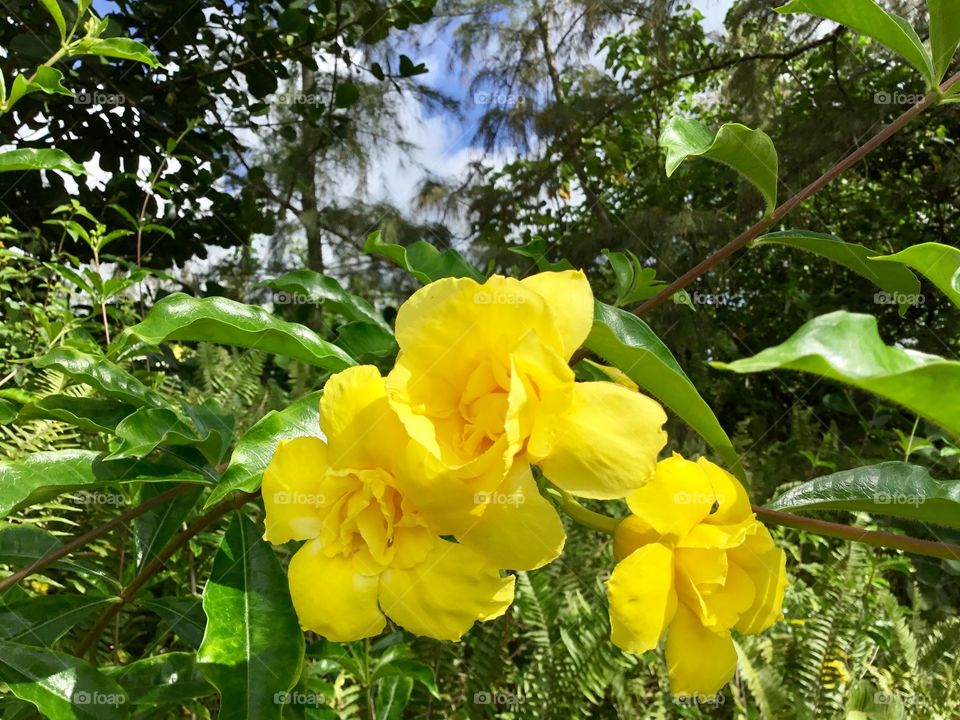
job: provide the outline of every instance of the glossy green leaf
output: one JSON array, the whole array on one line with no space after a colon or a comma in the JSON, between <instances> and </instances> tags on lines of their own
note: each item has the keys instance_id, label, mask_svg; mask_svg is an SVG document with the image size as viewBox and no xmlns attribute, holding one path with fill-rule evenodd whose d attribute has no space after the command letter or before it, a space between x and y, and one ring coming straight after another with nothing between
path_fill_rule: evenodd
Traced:
<instances>
[{"instance_id":1,"label":"glossy green leaf","mask_svg":"<svg viewBox=\"0 0 960 720\"><path fill-rule=\"evenodd\" d=\"M412 678L397 675L386 677L377 683L375 710L375 720L401 720L404 716L404 711L410 699L414 682Z\"/></svg>"},{"instance_id":2,"label":"glossy green leaf","mask_svg":"<svg viewBox=\"0 0 960 720\"><path fill-rule=\"evenodd\" d=\"M42 715L50 720L109 720L128 717L127 697L122 687L88 663L71 655L46 649L3 640L0 644L0 678L14 695L35 705Z\"/></svg>"},{"instance_id":3,"label":"glossy green leaf","mask_svg":"<svg viewBox=\"0 0 960 720\"><path fill-rule=\"evenodd\" d=\"M108 398L139 407L148 406L172 409L171 405L158 393L149 388L132 375L103 357L84 353L72 348L60 347L52 350L42 357L34 361L35 368L44 369L54 369L66 375L75 381L92 387Z\"/></svg>"},{"instance_id":4,"label":"glossy green leaf","mask_svg":"<svg viewBox=\"0 0 960 720\"><path fill-rule=\"evenodd\" d=\"M23 421L38 419L49 419L61 421L87 430L112 434L121 421L137 409L132 405L111 400L103 400L65 395L50 395L27 404L20 410L18 419Z\"/></svg>"},{"instance_id":5,"label":"glossy green leaf","mask_svg":"<svg viewBox=\"0 0 960 720\"><path fill-rule=\"evenodd\" d=\"M91 491L109 484L121 482L175 480L181 482L205 482L201 475L184 471L167 469L164 474L153 475L161 470L152 464L125 461L111 462L104 461L98 452L77 449L34 453L17 462L0 462L0 517L4 517L21 508L40 503L67 492L82 490Z\"/></svg>"},{"instance_id":6,"label":"glossy green leaf","mask_svg":"<svg viewBox=\"0 0 960 720\"><path fill-rule=\"evenodd\" d=\"M119 601L113 598L79 595L57 594L53 595L33 597L28 600L0 606L0 640L7 640L27 645L50 646L80 622L95 612L101 612L109 605Z\"/></svg>"},{"instance_id":7,"label":"glossy green leaf","mask_svg":"<svg viewBox=\"0 0 960 720\"><path fill-rule=\"evenodd\" d=\"M766 204L767 216L771 215L776 206L778 178L778 157L773 142L763 130L754 130L737 123L727 123L715 134L704 123L674 115L669 120L661 134L659 142L666 152L666 171L668 178L686 158L705 157L727 165L738 171L762 193Z\"/></svg>"},{"instance_id":8,"label":"glossy green leaf","mask_svg":"<svg viewBox=\"0 0 960 720\"><path fill-rule=\"evenodd\" d=\"M403 658L380 664L374 669L373 676L374 680L390 677L405 677L420 683L435 697L439 699L440 697L433 668L422 662L412 659Z\"/></svg>"},{"instance_id":9,"label":"glossy green leaf","mask_svg":"<svg viewBox=\"0 0 960 720\"><path fill-rule=\"evenodd\" d=\"M377 357L383 357L394 353L399 349L394 335L391 331L367 322L353 322L339 327L336 344L342 347L354 357L363 358L372 356Z\"/></svg>"},{"instance_id":10,"label":"glossy green leaf","mask_svg":"<svg viewBox=\"0 0 960 720\"><path fill-rule=\"evenodd\" d=\"M914 269L936 285L956 305L960 308L960 249L939 243L930 242L912 246L900 252L890 255L874 257L874 261L902 264Z\"/></svg>"},{"instance_id":11,"label":"glossy green leaf","mask_svg":"<svg viewBox=\"0 0 960 720\"><path fill-rule=\"evenodd\" d=\"M156 613L182 641L194 648L199 648L202 641L206 625L206 618L203 612L200 599L191 596L179 597L140 598L138 604Z\"/></svg>"},{"instance_id":12,"label":"glossy green leaf","mask_svg":"<svg viewBox=\"0 0 960 720\"><path fill-rule=\"evenodd\" d=\"M934 479L926 468L901 462L886 462L880 464L847 470L818 478L791 489L768 505L773 509L790 511L805 510L842 510L894 516L960 529L960 480L942 481Z\"/></svg>"},{"instance_id":13,"label":"glossy green leaf","mask_svg":"<svg viewBox=\"0 0 960 720\"><path fill-rule=\"evenodd\" d=\"M916 31L905 19L886 11L873 0L792 0L776 10L782 14L807 13L831 20L871 37L899 55L921 72L928 85L932 88L936 83L933 62Z\"/></svg>"},{"instance_id":14,"label":"glossy green leaf","mask_svg":"<svg viewBox=\"0 0 960 720\"><path fill-rule=\"evenodd\" d=\"M0 563L18 567L26 566L47 554L62 547L62 543L50 533L30 525L9 524L0 527ZM81 575L98 586L104 585L106 592L116 591L116 581L94 564L72 559L60 559L52 567Z\"/></svg>"},{"instance_id":15,"label":"glossy green leaf","mask_svg":"<svg viewBox=\"0 0 960 720\"><path fill-rule=\"evenodd\" d=\"M122 666L110 666L102 668L103 673L115 681L123 687L132 705L145 705L158 706L213 695L216 691L196 668L196 657L193 653L179 652L170 652L150 657L144 658Z\"/></svg>"},{"instance_id":16,"label":"glossy green leaf","mask_svg":"<svg viewBox=\"0 0 960 720\"><path fill-rule=\"evenodd\" d=\"M153 346L169 340L199 341L245 347L286 356L333 371L338 371L355 364L354 360L341 349L323 339L304 325L284 321L260 307L236 302L222 297L196 298L177 292L161 300L153 306L141 323L128 328L119 344L121 348L128 347L132 338Z\"/></svg>"},{"instance_id":17,"label":"glossy green leaf","mask_svg":"<svg viewBox=\"0 0 960 720\"><path fill-rule=\"evenodd\" d=\"M955 0L927 0L930 19L930 42L936 81L941 81L944 77L955 54L960 46L960 8Z\"/></svg>"},{"instance_id":18,"label":"glossy green leaf","mask_svg":"<svg viewBox=\"0 0 960 720\"><path fill-rule=\"evenodd\" d=\"M901 315L905 314L907 308L916 303L920 292L920 283L914 274L903 266L878 263L871 259L877 255L876 251L859 244L845 242L832 235L799 230L789 230L762 235L751 243L751 247L775 244L796 248L824 257L849 269L870 281L887 293L882 299L899 305Z\"/></svg>"},{"instance_id":19,"label":"glossy green leaf","mask_svg":"<svg viewBox=\"0 0 960 720\"><path fill-rule=\"evenodd\" d=\"M468 277L480 282L485 281L481 272L474 267L455 249L440 251L425 241L419 241L407 246L383 242L380 231L376 231L368 236L363 249L365 253L382 255L411 274L425 284L447 277Z\"/></svg>"},{"instance_id":20,"label":"glossy green leaf","mask_svg":"<svg viewBox=\"0 0 960 720\"><path fill-rule=\"evenodd\" d=\"M66 22L62 10L59 5L58 0L40 0L52 17L57 27L60 36L61 42L65 42L66 38Z\"/></svg>"},{"instance_id":21,"label":"glossy green leaf","mask_svg":"<svg viewBox=\"0 0 960 720\"><path fill-rule=\"evenodd\" d=\"M13 402L4 398L0 398L0 424L8 424L16 418L21 410L19 406Z\"/></svg>"},{"instance_id":22,"label":"glossy green leaf","mask_svg":"<svg viewBox=\"0 0 960 720\"><path fill-rule=\"evenodd\" d=\"M184 419L171 410L164 408L140 408L120 422L114 431L120 443L106 458L110 460L146 456L160 445L187 446L196 447L210 464L218 464L225 446L222 434L205 427L202 435Z\"/></svg>"},{"instance_id":23,"label":"glossy green leaf","mask_svg":"<svg viewBox=\"0 0 960 720\"><path fill-rule=\"evenodd\" d=\"M740 373L751 373L779 369L798 370L852 385L892 401L936 423L953 435L960 435L960 403L943 401L945 389L960 387L960 362L946 360L940 357L884 344L879 335L876 320L873 316L838 311L810 320L783 344L763 350L755 356L728 363L711 363L716 367Z\"/></svg>"},{"instance_id":24,"label":"glossy green leaf","mask_svg":"<svg viewBox=\"0 0 960 720\"><path fill-rule=\"evenodd\" d=\"M0 172L39 170L57 170L77 175L85 174L85 169L63 151L55 149L18 149L0 152Z\"/></svg>"},{"instance_id":25,"label":"glossy green leaf","mask_svg":"<svg viewBox=\"0 0 960 720\"><path fill-rule=\"evenodd\" d=\"M641 387L673 411L707 441L733 473L743 478L743 470L738 456L729 438L710 408L681 368L667 347L643 321L631 313L597 302L595 306L595 319L592 331L585 344L587 348L621 370Z\"/></svg>"},{"instance_id":26,"label":"glossy green leaf","mask_svg":"<svg viewBox=\"0 0 960 720\"><path fill-rule=\"evenodd\" d=\"M181 493L134 519L133 528L136 566L142 567L157 556L161 549L178 532L193 510L203 491L201 485ZM149 483L142 485L137 502L143 503L174 488L176 483Z\"/></svg>"},{"instance_id":27,"label":"glossy green leaf","mask_svg":"<svg viewBox=\"0 0 960 720\"><path fill-rule=\"evenodd\" d=\"M280 440L304 436L320 437L319 418L319 403L322 392L317 391L299 399L283 410L269 412L238 439L228 467L207 501L207 506L214 504L236 491L252 492L260 487L263 472L267 466Z\"/></svg>"},{"instance_id":28,"label":"glossy green leaf","mask_svg":"<svg viewBox=\"0 0 960 720\"><path fill-rule=\"evenodd\" d=\"M280 717L283 705L276 702L276 694L288 692L296 683L300 675L304 654L304 637L290 599L286 576L272 549L249 519L237 512L224 536L203 593L203 609L207 616L207 627L198 655L199 669L220 692L221 704L218 717L224 720L267 720Z\"/></svg>"},{"instance_id":29,"label":"glossy green leaf","mask_svg":"<svg viewBox=\"0 0 960 720\"><path fill-rule=\"evenodd\" d=\"M143 63L151 67L156 67L160 64L153 52L144 44L129 38L86 38L77 44L75 48L71 50L70 55L75 56L91 55L111 58L131 60Z\"/></svg>"},{"instance_id":30,"label":"glossy green leaf","mask_svg":"<svg viewBox=\"0 0 960 720\"><path fill-rule=\"evenodd\" d=\"M279 292L274 295L273 301L276 305L307 303L322 305L324 309L352 321L368 322L379 326L388 331L392 330L380 313L364 298L347 292L336 279L307 269L302 269L287 273L280 277L261 284Z\"/></svg>"},{"instance_id":31,"label":"glossy green leaf","mask_svg":"<svg viewBox=\"0 0 960 720\"><path fill-rule=\"evenodd\" d=\"M638 257L632 251L616 252L606 250L602 251L606 257L614 274L616 294L615 306L621 307L644 301L658 294L667 285L663 281L657 280L655 268L644 267Z\"/></svg>"},{"instance_id":32,"label":"glossy green leaf","mask_svg":"<svg viewBox=\"0 0 960 720\"><path fill-rule=\"evenodd\" d=\"M73 97L74 93L62 84L63 76L62 72L49 66L41 66L30 79L23 75L17 75L12 83L8 100L8 108L13 106L24 96L39 92L47 94L58 94Z\"/></svg>"},{"instance_id":33,"label":"glossy green leaf","mask_svg":"<svg viewBox=\"0 0 960 720\"><path fill-rule=\"evenodd\" d=\"M562 258L556 262L552 262L547 259L548 246L546 240L539 236L535 236L526 244L519 246L508 246L508 251L533 259L539 271L559 271L575 269L571 263L566 259Z\"/></svg>"}]
</instances>

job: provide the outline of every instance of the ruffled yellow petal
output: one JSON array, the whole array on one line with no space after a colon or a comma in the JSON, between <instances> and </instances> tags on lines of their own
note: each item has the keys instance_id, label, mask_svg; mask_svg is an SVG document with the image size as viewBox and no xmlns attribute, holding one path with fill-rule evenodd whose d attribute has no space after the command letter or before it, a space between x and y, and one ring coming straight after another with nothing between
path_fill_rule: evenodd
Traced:
<instances>
[{"instance_id":1,"label":"ruffled yellow petal","mask_svg":"<svg viewBox=\"0 0 960 720\"><path fill-rule=\"evenodd\" d=\"M627 495L627 502L631 511L664 536L675 542L684 537L708 517L716 499L704 472L697 463L688 461L676 453L671 457L657 463L655 477L646 485Z\"/></svg>"},{"instance_id":2,"label":"ruffled yellow petal","mask_svg":"<svg viewBox=\"0 0 960 720\"><path fill-rule=\"evenodd\" d=\"M737 631L747 634L756 634L772 626L782 615L781 610L787 582L785 553L774 545L767 529L760 523L756 521L754 532L747 537L743 545L730 551L730 560L741 568L750 576L755 588L754 602L741 616L736 626Z\"/></svg>"},{"instance_id":3,"label":"ruffled yellow petal","mask_svg":"<svg viewBox=\"0 0 960 720\"><path fill-rule=\"evenodd\" d=\"M558 272L544 272L528 277L521 281L523 285L533 290L543 297L553 312L558 326L563 344L563 357L568 360L586 339L592 328L594 312L594 298L590 284L583 272L570 270Z\"/></svg>"},{"instance_id":4,"label":"ruffled yellow petal","mask_svg":"<svg viewBox=\"0 0 960 720\"><path fill-rule=\"evenodd\" d=\"M707 521L712 524L725 525L737 524L753 516L750 500L745 490L739 481L731 474L702 456L697 463L704 472L716 498L716 508Z\"/></svg>"},{"instance_id":5,"label":"ruffled yellow petal","mask_svg":"<svg viewBox=\"0 0 960 720\"><path fill-rule=\"evenodd\" d=\"M281 440L264 473L262 485L262 496L266 512L264 539L275 544L280 544L293 540L304 540L318 537L323 523L317 507L324 501L323 485L328 463L327 445L319 438L303 437L290 440Z\"/></svg>"},{"instance_id":6,"label":"ruffled yellow petal","mask_svg":"<svg viewBox=\"0 0 960 720\"><path fill-rule=\"evenodd\" d=\"M680 604L670 626L666 646L666 658L672 693L676 695L714 695L734 676L737 660L735 646L728 630L714 632L704 627L694 613Z\"/></svg>"},{"instance_id":7,"label":"ruffled yellow petal","mask_svg":"<svg viewBox=\"0 0 960 720\"><path fill-rule=\"evenodd\" d=\"M630 515L619 521L614 534L614 551L615 561L620 562L638 548L651 543L659 542L661 535L642 519L635 515Z\"/></svg>"},{"instance_id":8,"label":"ruffled yellow petal","mask_svg":"<svg viewBox=\"0 0 960 720\"><path fill-rule=\"evenodd\" d=\"M659 404L645 396L610 382L575 383L570 409L560 418L551 453L539 462L541 469L553 483L572 494L590 498L609 499L624 497L633 489L642 486L654 475L657 455L666 443L666 433L661 429L667 418Z\"/></svg>"},{"instance_id":9,"label":"ruffled yellow petal","mask_svg":"<svg viewBox=\"0 0 960 720\"><path fill-rule=\"evenodd\" d=\"M696 614L703 625L713 630L728 629L735 626L742 613L746 611L754 601L755 589L751 578L737 564L730 564L722 584L696 584L688 574L680 574L677 583L679 600Z\"/></svg>"},{"instance_id":10,"label":"ruffled yellow petal","mask_svg":"<svg viewBox=\"0 0 960 720\"><path fill-rule=\"evenodd\" d=\"M326 557L318 540L312 540L304 545L291 559L288 572L289 585L294 606L303 629L313 631L333 642L347 642L379 634L385 626L385 619L377 604L379 578L356 573L354 563L343 557Z\"/></svg>"},{"instance_id":11,"label":"ruffled yellow petal","mask_svg":"<svg viewBox=\"0 0 960 720\"><path fill-rule=\"evenodd\" d=\"M496 618L503 614L512 601L515 580L513 576L501 577L498 571L480 553L464 545L437 539L433 550L422 563L408 569L389 568L381 576L379 596L380 606L393 621L412 633L441 640L458 640L475 622Z\"/></svg>"},{"instance_id":12,"label":"ruffled yellow petal","mask_svg":"<svg viewBox=\"0 0 960 720\"><path fill-rule=\"evenodd\" d=\"M389 468L393 460L408 440L407 433L387 402L384 381L376 367L367 365L349 368L332 376L326 383L320 403L320 425L329 445L330 464L335 467L357 469Z\"/></svg>"},{"instance_id":13,"label":"ruffled yellow petal","mask_svg":"<svg viewBox=\"0 0 960 720\"><path fill-rule=\"evenodd\" d=\"M657 542L637 549L616 566L607 583L612 642L628 652L640 654L656 647L660 638L677 611L677 598L674 586L673 554L670 549Z\"/></svg>"},{"instance_id":14,"label":"ruffled yellow petal","mask_svg":"<svg viewBox=\"0 0 960 720\"><path fill-rule=\"evenodd\" d=\"M482 516L465 532L457 536L460 542L482 552L495 567L519 570L531 570L549 563L561 553L565 540L565 534L562 522L551 504L541 496L527 463L520 462L515 464L503 483L493 492L481 495L477 498L484 507Z\"/></svg>"}]
</instances>

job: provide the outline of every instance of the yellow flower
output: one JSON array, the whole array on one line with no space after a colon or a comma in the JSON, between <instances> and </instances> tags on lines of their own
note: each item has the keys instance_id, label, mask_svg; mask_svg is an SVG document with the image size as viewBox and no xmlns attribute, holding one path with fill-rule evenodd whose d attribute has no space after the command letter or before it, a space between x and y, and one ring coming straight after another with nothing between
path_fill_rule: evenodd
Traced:
<instances>
[{"instance_id":1,"label":"yellow flower","mask_svg":"<svg viewBox=\"0 0 960 720\"><path fill-rule=\"evenodd\" d=\"M439 639L458 640L475 622L500 617L512 601L514 577L501 577L499 570L474 548L442 539L427 527L419 511L403 489L406 475L429 471L430 457L410 440L386 400L383 378L373 366L360 366L338 373L327 382L320 406L320 427L326 439L303 437L281 442L264 474L262 490L266 513L264 538L276 544L306 539L289 564L289 586L301 626L334 641L350 641L378 634L385 627L385 615L410 632Z\"/></svg>"},{"instance_id":2,"label":"yellow flower","mask_svg":"<svg viewBox=\"0 0 960 720\"><path fill-rule=\"evenodd\" d=\"M666 658L673 693L678 694L715 694L735 673L736 655L730 629L747 634L760 633L781 618L781 608L786 585L785 554L775 546L767 530L754 516L745 490L735 478L705 458L693 463L677 455L658 463L655 479L626 498L632 514L617 527L614 546L618 563L607 584L613 643L630 652L641 653L656 648L663 634L667 631Z\"/></svg>"},{"instance_id":3,"label":"yellow flower","mask_svg":"<svg viewBox=\"0 0 960 720\"><path fill-rule=\"evenodd\" d=\"M590 285L581 271L545 272L520 281L495 275L482 284L470 279L443 279L418 290L399 310L395 330L401 353L386 381L390 402L410 434L448 469L439 475L414 478L409 491L435 531L462 540L475 537L499 566L525 570L543 565L558 555L564 542L563 528L553 508L540 497L529 467L536 464L550 481L573 495L602 499L619 498L654 475L657 454L665 443L665 413L655 401L614 382L577 383L568 362L592 329L594 301Z\"/></svg>"}]
</instances>

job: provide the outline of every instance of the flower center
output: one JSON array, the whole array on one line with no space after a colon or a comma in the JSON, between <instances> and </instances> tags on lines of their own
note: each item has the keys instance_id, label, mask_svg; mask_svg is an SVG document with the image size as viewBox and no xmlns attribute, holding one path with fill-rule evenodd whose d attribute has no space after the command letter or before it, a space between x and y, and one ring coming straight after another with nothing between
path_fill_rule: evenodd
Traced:
<instances>
[{"instance_id":1,"label":"flower center","mask_svg":"<svg viewBox=\"0 0 960 720\"><path fill-rule=\"evenodd\" d=\"M430 534L416 511L396 487L393 477L382 469L337 471L328 473L324 485L324 497L318 508L323 521L321 539L324 550L328 556L344 556L356 559L361 566L373 573L395 564L406 566L419 562L426 555Z\"/></svg>"}]
</instances>

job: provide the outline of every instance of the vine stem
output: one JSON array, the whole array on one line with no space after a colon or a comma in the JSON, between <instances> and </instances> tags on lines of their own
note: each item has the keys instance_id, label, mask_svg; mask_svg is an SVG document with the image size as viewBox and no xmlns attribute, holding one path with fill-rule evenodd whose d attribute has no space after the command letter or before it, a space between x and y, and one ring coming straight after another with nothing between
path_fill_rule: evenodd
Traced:
<instances>
[{"instance_id":1,"label":"vine stem","mask_svg":"<svg viewBox=\"0 0 960 720\"><path fill-rule=\"evenodd\" d=\"M170 500L194 486L192 483L181 483L173 488L142 503L124 512L110 521L77 536L69 542L42 556L29 565L0 580L0 593L29 576L45 568L119 526Z\"/></svg>"},{"instance_id":2,"label":"vine stem","mask_svg":"<svg viewBox=\"0 0 960 720\"><path fill-rule=\"evenodd\" d=\"M910 553L950 560L960 560L960 546L948 543L931 541L885 532L867 530L833 522L799 516L754 505L753 509L759 519L765 523L798 529L821 535L874 546L897 549Z\"/></svg>"},{"instance_id":3,"label":"vine stem","mask_svg":"<svg viewBox=\"0 0 960 720\"><path fill-rule=\"evenodd\" d=\"M134 578L129 585L122 589L115 603L109 606L100 616L94 625L77 647L74 653L77 657L83 657L94 648L100 636L112 620L126 604L130 603L146 582L158 572L170 558L197 534L231 511L238 509L251 500L257 497L258 493L248 493L242 492L216 505L206 513L197 518L163 547L158 554L147 563Z\"/></svg>"},{"instance_id":4,"label":"vine stem","mask_svg":"<svg viewBox=\"0 0 960 720\"><path fill-rule=\"evenodd\" d=\"M609 535L613 535L622 518L616 518L591 511L579 503L568 493L555 486L550 486L546 491L554 496L560 509L575 522L583 526Z\"/></svg>"},{"instance_id":5,"label":"vine stem","mask_svg":"<svg viewBox=\"0 0 960 720\"><path fill-rule=\"evenodd\" d=\"M678 291L686 287L753 240L777 223L799 205L822 189L885 142L923 112L934 104L955 85L960 84L960 71L909 108L853 152L838 162L818 178L777 207L771 216L761 220L672 282L657 295L632 309L633 315L642 316L660 305Z\"/></svg>"}]
</instances>

